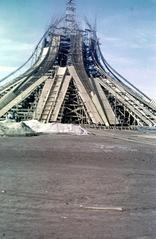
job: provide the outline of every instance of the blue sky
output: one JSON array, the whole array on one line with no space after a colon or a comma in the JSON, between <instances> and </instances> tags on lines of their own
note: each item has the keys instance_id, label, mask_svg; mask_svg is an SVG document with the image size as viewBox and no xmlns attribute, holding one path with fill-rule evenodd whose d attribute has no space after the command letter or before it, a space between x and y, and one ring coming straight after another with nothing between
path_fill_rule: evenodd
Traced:
<instances>
[{"instance_id":1,"label":"blue sky","mask_svg":"<svg viewBox=\"0 0 156 239\"><path fill-rule=\"evenodd\" d=\"M77 10L79 17L79 21L86 15L92 24L97 17L97 23L98 35L100 40L103 53L108 62L118 71L136 86L151 97L151 98L156 99L156 13L156 0L100 0L96 1L86 0L77 0ZM28 58L47 27L53 18L61 16L64 12L65 6L65 0L0 0L0 78L13 70L23 63Z\"/></svg>"}]
</instances>

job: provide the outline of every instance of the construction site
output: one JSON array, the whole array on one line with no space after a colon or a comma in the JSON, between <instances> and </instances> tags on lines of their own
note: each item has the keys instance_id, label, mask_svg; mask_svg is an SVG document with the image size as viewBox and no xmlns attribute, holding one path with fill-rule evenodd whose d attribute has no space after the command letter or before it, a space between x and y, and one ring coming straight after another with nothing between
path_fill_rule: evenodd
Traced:
<instances>
[{"instance_id":1,"label":"construction site","mask_svg":"<svg viewBox=\"0 0 156 239\"><path fill-rule=\"evenodd\" d=\"M145 126L152 127L156 125L156 105L150 98L138 89L111 67L102 54L95 25L94 27L86 20L84 29L80 28L76 19L76 6L74 1L67 1L66 12L63 17L54 21L47 30L37 45L34 51L28 60L20 67L17 70L0 80L0 119L2 120L12 113L20 121L34 119L44 123L50 123L54 122L80 124L85 125L103 125L107 127L112 126Z\"/></svg>"},{"instance_id":2,"label":"construction site","mask_svg":"<svg viewBox=\"0 0 156 239\"><path fill-rule=\"evenodd\" d=\"M92 26L86 19L84 30L78 25L76 10L76 2L72 0L66 0L66 12L51 24L41 38L30 58L16 70L0 80L0 215L0 238L13 239L156 239L156 229L156 105L154 101L111 67L102 54L96 26Z\"/></svg>"}]
</instances>

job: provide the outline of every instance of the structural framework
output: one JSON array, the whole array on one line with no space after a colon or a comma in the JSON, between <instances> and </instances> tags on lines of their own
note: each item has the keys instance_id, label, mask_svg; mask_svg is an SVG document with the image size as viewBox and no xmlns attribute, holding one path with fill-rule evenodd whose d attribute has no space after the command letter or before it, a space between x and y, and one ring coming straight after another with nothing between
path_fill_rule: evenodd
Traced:
<instances>
[{"instance_id":1,"label":"structural framework","mask_svg":"<svg viewBox=\"0 0 156 239\"><path fill-rule=\"evenodd\" d=\"M16 113L18 120L36 119L43 122L56 122L82 124L101 124L107 126L112 126L116 125L125 126L133 125L144 126L156 126L156 108L149 97L144 94L128 81L114 70L108 63L102 54L96 31L86 20L86 29L81 29L76 20L76 13L75 2L72 0L68 0L66 6L66 15L60 19L55 20L50 26L39 42L30 58L20 68L1 80L0 95L0 118L3 119L10 113Z\"/></svg>"}]
</instances>

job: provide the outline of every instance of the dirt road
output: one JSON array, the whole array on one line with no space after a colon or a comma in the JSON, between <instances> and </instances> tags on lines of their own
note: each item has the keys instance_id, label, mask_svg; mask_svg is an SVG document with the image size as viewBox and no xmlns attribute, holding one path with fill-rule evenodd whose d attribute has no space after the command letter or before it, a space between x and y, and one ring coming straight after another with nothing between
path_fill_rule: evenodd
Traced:
<instances>
[{"instance_id":1,"label":"dirt road","mask_svg":"<svg viewBox=\"0 0 156 239\"><path fill-rule=\"evenodd\" d=\"M146 135L135 132L103 131L98 131L97 135L81 136L57 135L45 135L34 137L8 137L0 139L0 238L15 239L128 239L156 239L156 137L152 135Z\"/></svg>"}]
</instances>

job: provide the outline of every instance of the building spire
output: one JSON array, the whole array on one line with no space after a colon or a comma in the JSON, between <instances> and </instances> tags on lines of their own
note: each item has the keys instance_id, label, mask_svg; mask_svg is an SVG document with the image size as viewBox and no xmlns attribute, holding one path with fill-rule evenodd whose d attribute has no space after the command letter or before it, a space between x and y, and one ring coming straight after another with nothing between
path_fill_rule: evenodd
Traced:
<instances>
[{"instance_id":1,"label":"building spire","mask_svg":"<svg viewBox=\"0 0 156 239\"><path fill-rule=\"evenodd\" d=\"M76 24L76 5L74 0L67 0L66 7L66 25L67 31L69 34L73 34L75 32Z\"/></svg>"}]
</instances>

